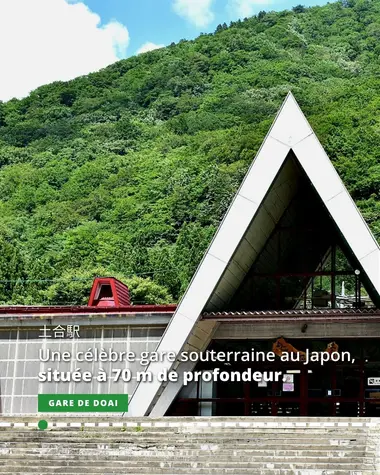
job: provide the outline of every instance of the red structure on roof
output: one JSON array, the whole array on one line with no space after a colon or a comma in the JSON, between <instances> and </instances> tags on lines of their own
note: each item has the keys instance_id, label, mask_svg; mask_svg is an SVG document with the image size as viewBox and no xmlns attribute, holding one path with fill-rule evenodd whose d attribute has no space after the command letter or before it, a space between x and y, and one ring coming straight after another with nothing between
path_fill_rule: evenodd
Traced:
<instances>
[{"instance_id":1,"label":"red structure on roof","mask_svg":"<svg viewBox=\"0 0 380 475\"><path fill-rule=\"evenodd\" d=\"M153 304L133 305L130 300L129 288L123 283L117 279L112 277L97 277L94 280L87 306L76 305L74 306L25 306L21 305L7 306L0 306L0 318L12 318L14 314L18 320L22 320L25 318L39 318L43 315L49 316L50 315L70 316L77 315L87 316L90 314L109 314L128 315L135 316L139 314L151 315L158 314L172 314L176 308L176 304Z\"/></svg>"},{"instance_id":2,"label":"red structure on roof","mask_svg":"<svg viewBox=\"0 0 380 475\"><path fill-rule=\"evenodd\" d=\"M127 286L116 278L110 277L105 278L95 278L93 284L88 302L88 306L93 307L123 307L131 305L129 290Z\"/></svg>"}]
</instances>

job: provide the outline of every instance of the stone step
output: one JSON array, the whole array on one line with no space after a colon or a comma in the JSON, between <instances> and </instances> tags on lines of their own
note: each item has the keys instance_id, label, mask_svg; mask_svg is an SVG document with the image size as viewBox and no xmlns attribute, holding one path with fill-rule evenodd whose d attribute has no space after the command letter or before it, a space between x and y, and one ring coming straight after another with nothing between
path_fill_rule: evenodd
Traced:
<instances>
[{"instance_id":1,"label":"stone step","mask_svg":"<svg viewBox=\"0 0 380 475\"><path fill-rule=\"evenodd\" d=\"M335 450L348 447L363 447L367 446L371 447L378 444L373 440L370 441L353 439L339 440L335 439L313 440L302 440L304 441L290 440L254 439L245 438L227 439L190 439L186 441L180 439L174 440L159 440L143 438L135 439L103 439L99 438L93 439L79 439L32 440L27 442L21 439L10 439L7 441L0 442L0 447L7 447L11 444L28 447L28 444L39 444L40 447L58 446L71 448L78 444L85 444L90 447L94 445L104 447L106 446L123 445L127 447L135 444L139 446L163 448L172 447L180 447L188 449L194 448L199 449L205 446L217 446L230 449L238 447L247 448L257 447L263 449L275 446L282 449L302 448L303 449L308 447Z\"/></svg>"},{"instance_id":2,"label":"stone step","mask_svg":"<svg viewBox=\"0 0 380 475\"><path fill-rule=\"evenodd\" d=\"M280 436L270 436L263 437L241 434L237 434L229 437L210 434L201 437L197 434L193 434L186 437L179 435L165 438L159 437L155 437L151 435L141 434L134 436L120 434L116 436L110 437L101 436L101 434L92 435L84 434L77 434L71 437L60 436L52 436L48 437L47 435L27 438L12 434L6 438L0 439L0 443L11 442L11 441L27 443L30 442L40 442L73 443L80 442L103 441L104 443L121 442L127 443L131 442L148 443L152 441L159 444L188 443L192 443L196 442L201 443L216 443L255 442L270 443L277 442L283 444L316 444L321 443L338 445L353 442L359 443L367 441L367 437L363 436L359 437L351 436L344 437L328 436L316 438L305 437L301 438L295 436L283 438Z\"/></svg>"},{"instance_id":3,"label":"stone step","mask_svg":"<svg viewBox=\"0 0 380 475\"><path fill-rule=\"evenodd\" d=\"M76 435L68 437L64 435L37 435L33 437L26 437L11 433L8 437L0 438L0 445L8 442L31 443L42 443L49 442L73 444L79 442L95 442L102 441L105 443L117 442L132 443L154 442L160 445L174 444L180 442L181 444L194 443L222 443L224 444L233 443L237 441L251 443L255 442L270 443L276 442L289 445L294 443L303 445L307 444L314 445L322 442L326 445L333 444L337 445L342 444L348 444L352 442L359 443L366 443L369 437L364 435L358 436L347 434L346 438L327 434L320 437L306 437L302 438L295 436L282 437L273 435L271 436L261 436L245 434L236 434L232 436L218 435L210 434L199 436L199 434L190 434L186 436L182 434L178 434L168 437L156 437L150 434L146 434L130 435L121 433L109 438L100 434L89 434L77 433ZM379 437L372 436L372 440L378 440Z\"/></svg>"},{"instance_id":4,"label":"stone step","mask_svg":"<svg viewBox=\"0 0 380 475\"><path fill-rule=\"evenodd\" d=\"M303 418L295 418L284 427L284 418L257 418L261 425L255 425L256 418L170 418L172 428L167 424L168 418L157 420L152 427L150 418L136 420L137 427L120 427L124 420L119 418L118 427L99 426L87 427L51 427L43 432L31 427L0 427L0 475L35 475L76 475L84 473L88 475L184 475L197 474L220 475L341 475L380 475L380 424L375 424L373 420L353 419L349 426L344 420L335 418L333 424L322 420L319 426L315 424L316 419L312 419L311 425L305 426ZM57 423L63 419L57 418Z\"/></svg>"},{"instance_id":5,"label":"stone step","mask_svg":"<svg viewBox=\"0 0 380 475\"><path fill-rule=\"evenodd\" d=\"M283 434L292 433L296 433L301 435L305 432L318 435L326 432L331 433L343 434L349 431L352 433L366 433L369 427L310 427L306 426L290 427L248 427L240 426L232 427L228 426L216 427L200 427L196 426L174 427L147 427L143 426L129 427L124 426L102 427L97 426L93 427L84 426L78 427L69 427L49 426L48 431L58 431L66 433L71 433L80 430L87 432L104 432L111 433L123 431L128 433L145 432L159 434L170 434L174 432L179 433L189 433L194 432L199 433L220 432L233 433L242 431L252 433L279 433ZM0 426L0 436L12 430L16 430L23 433L27 433L37 431L37 427L8 427Z\"/></svg>"},{"instance_id":6,"label":"stone step","mask_svg":"<svg viewBox=\"0 0 380 475\"><path fill-rule=\"evenodd\" d=\"M342 463L337 467L334 460L327 460L322 462L286 461L287 462L279 461L263 462L259 461L251 462L232 462L228 463L213 461L209 461L203 464L191 461L180 461L176 460L157 462L151 460L141 461L118 461L114 460L92 461L69 460L66 462L38 460L38 471L40 474L59 469L61 472L72 471L73 466L80 472L89 470L96 473L103 473L105 469L108 471L115 470L126 470L137 471L143 468L149 468L154 473L161 469L170 469L174 470L185 469L191 471L198 468L217 469L232 469L236 470L247 469L253 470L259 468L282 469L299 469L308 470L312 469L331 470L335 469L358 470L376 470L375 465L364 463L360 461L353 463ZM0 473L7 471L11 468L16 471L23 469L27 473L36 472L36 464L37 458L32 461L23 462L18 460L10 460L0 466Z\"/></svg>"},{"instance_id":7,"label":"stone step","mask_svg":"<svg viewBox=\"0 0 380 475\"><path fill-rule=\"evenodd\" d=\"M140 440L133 441L117 440L108 441L100 440L94 441L92 440L88 441L78 440L65 443L54 441L39 441L23 443L15 441L4 442L0 444L0 450L20 448L27 449L49 450L57 448L63 450L71 450L78 448L89 450L106 447L110 449L120 448L123 449L130 449L134 447L141 448L160 450L166 450L170 448L185 450L229 450L265 450L286 451L293 450L297 451L304 450L327 450L337 452L344 450L362 449L367 448L368 450L377 448L377 444L352 441L342 444L336 444L335 441L322 441L318 444L305 444L291 443L273 444L272 441L229 441L225 444L210 442L202 442L195 440L184 443L177 441L172 443L168 442L160 442L152 440L148 444Z\"/></svg>"},{"instance_id":8,"label":"stone step","mask_svg":"<svg viewBox=\"0 0 380 475\"><path fill-rule=\"evenodd\" d=\"M8 455L17 456L44 454L44 456L49 455L56 455L66 457L67 455L100 456L100 450L107 450L107 456L116 455L119 457L126 456L145 456L158 457L164 454L176 454L180 457L202 457L211 454L218 454L218 457L262 457L266 456L275 457L291 456L296 457L316 457L320 456L335 457L342 457L349 455L353 457L368 456L373 456L377 455L376 448L369 450L366 446L358 447L354 446L349 448L332 449L312 448L298 449L300 448L280 449L270 447L266 449L261 448L252 448L248 449L236 448L232 450L218 447L219 446L204 446L193 449L186 449L170 446L163 448L152 447L150 448L142 448L137 445L133 446L123 446L116 444L112 446L96 445L89 448L84 446L66 447L57 446L27 448L15 446L7 447L0 447L0 456Z\"/></svg>"},{"instance_id":9,"label":"stone step","mask_svg":"<svg viewBox=\"0 0 380 475\"><path fill-rule=\"evenodd\" d=\"M50 413L44 415L56 422L80 422L111 423L115 422L151 424L158 423L167 423L210 422L214 423L237 422L272 422L276 423L293 422L298 422L345 423L367 423L374 422L376 418L370 417L362 417L318 416L256 416L254 418L247 416L179 416L151 417L123 417L119 414L108 414L94 415L90 413L85 415L78 413ZM8 422L17 422L21 423L28 422L38 422L43 414L30 416L26 415L18 416L10 416L3 414L1 420Z\"/></svg>"},{"instance_id":10,"label":"stone step","mask_svg":"<svg viewBox=\"0 0 380 475\"><path fill-rule=\"evenodd\" d=\"M151 438L158 439L179 438L183 440L195 437L201 440L210 438L215 439L245 438L258 439L274 439L285 438L301 440L319 440L323 437L328 437L332 439L353 439L366 438L369 432L355 433L348 431L341 433L335 433L327 432L320 434L313 434L306 431L302 435L297 433L291 432L284 434L272 432L267 432L255 433L243 431L229 432L225 431L215 432L173 432L169 434L155 433L145 431L127 432L123 431L113 432L77 431L73 432L57 431L33 431L23 432L14 430L0 435L0 441L8 440L11 436L20 439L28 439L59 438L66 439L82 437L83 438L94 438L101 437L105 439L109 439L122 437L127 438Z\"/></svg>"},{"instance_id":11,"label":"stone step","mask_svg":"<svg viewBox=\"0 0 380 475\"><path fill-rule=\"evenodd\" d=\"M308 444L313 445L321 443L328 445L348 445L352 442L357 443L366 443L369 437L363 436L357 437L353 436L341 437L325 435L324 437L314 438L301 438L294 436L284 438L280 436L268 436L264 437L241 434L236 434L230 437L222 436L216 436L209 434L201 437L197 434L193 434L186 437L179 434L164 438L141 434L134 436L126 435L121 433L116 436L110 437L101 436L101 434L91 435L79 433L72 437L58 436L39 436L27 438L13 434L6 438L0 439L0 444L9 442L32 443L42 443L46 442L65 443L71 444L79 442L97 442L102 441L105 443L120 442L129 443L147 443L154 442L161 445L173 444L178 443L184 444L197 442L198 443L217 443L226 444L238 442L247 443L272 443L274 442L287 445L292 444L299 444L303 445ZM377 436L372 438L377 441Z\"/></svg>"},{"instance_id":12,"label":"stone step","mask_svg":"<svg viewBox=\"0 0 380 475\"><path fill-rule=\"evenodd\" d=\"M238 440L226 440L222 441L212 440L208 440L200 441L195 439L186 443L180 440L163 442L159 443L153 439L149 440L140 439L136 440L114 440L108 441L98 438L99 439L87 441L90 447L95 446L99 448L104 448L117 446L131 447L135 446L141 448L157 448L157 450L164 450L170 447L186 450L201 450L207 448L211 450L216 447L227 450L246 449L250 449L254 448L262 450L273 449L274 445L278 450L304 450L308 448L323 450L341 450L354 448L359 449L367 447L371 450L377 446L374 442L366 443L365 441L349 440L343 441L327 440L311 443L307 441L300 443L287 441L265 440L250 440L246 439ZM58 447L69 449L76 446L77 443L87 443L82 439L66 441L58 440L42 442L44 447ZM13 441L6 442L3 447L8 447L8 444L12 443L26 448L28 446L22 441ZM42 443L38 441L33 443Z\"/></svg>"},{"instance_id":13,"label":"stone step","mask_svg":"<svg viewBox=\"0 0 380 475\"><path fill-rule=\"evenodd\" d=\"M272 475L276 474L285 475L350 475L378 475L378 471L362 468L358 469L344 468L328 468L324 467L320 468L301 466L294 467L265 467L261 466L245 468L215 468L209 467L193 468L155 468L154 471L148 467L124 467L119 469L111 468L105 468L102 470L93 470L93 468L82 468L87 474L98 475L128 475L132 474L157 475L191 475L195 474L212 475L241 475L245 474L256 475ZM3 468L0 472L14 475L17 473L24 475L34 473L46 475L57 474L63 475L72 474L79 475L77 467L68 467L64 469L57 467L51 467L50 470L42 472L31 469L26 469L22 467Z\"/></svg>"},{"instance_id":14,"label":"stone step","mask_svg":"<svg viewBox=\"0 0 380 475\"><path fill-rule=\"evenodd\" d=\"M139 464L149 460L149 463L155 464L174 460L183 463L187 463L192 460L205 462L209 462L216 458L218 462L226 464L237 461L255 463L259 461L264 462L278 461L279 462L293 462L297 459L291 454L277 456L266 453L253 455L246 455L243 460L240 454L222 455L217 452L190 457L181 453L164 453L154 456L150 454L141 454L137 456L130 454L121 454L108 452L107 457L108 461L112 456L116 456L117 463L122 462L135 463ZM329 463L333 462L337 464L360 463L374 463L374 457L366 457L363 453L356 455L349 453L345 453L337 457L333 454L327 454L322 452L317 454L306 454L300 455L303 463ZM103 463L104 454L81 454L28 454L28 460L39 460L47 463L50 462L64 465L70 461L83 461L88 460ZM8 463L21 462L26 458L18 454L0 454L0 462L4 464Z\"/></svg>"},{"instance_id":15,"label":"stone step","mask_svg":"<svg viewBox=\"0 0 380 475\"><path fill-rule=\"evenodd\" d=\"M354 470L338 469L327 470L321 469L312 469L308 470L300 469L278 469L256 468L254 474L251 469L242 469L237 473L227 469L226 470L220 469L197 469L191 469L191 474L196 473L202 475L223 475L227 474L242 475L248 474L253 475L379 475L378 471L362 470L358 471ZM152 475L152 472L148 469L143 468L138 471L131 471L124 469L121 471L103 471L101 475ZM189 475L189 471L187 470L178 469L174 472L170 469L161 469L153 475ZM58 470L55 470L51 472L44 472L44 475L78 475L78 471L62 472ZM0 472L4 475L24 475L30 472L12 470ZM90 472L86 469L86 475L99 475L99 473Z\"/></svg>"},{"instance_id":16,"label":"stone step","mask_svg":"<svg viewBox=\"0 0 380 475\"><path fill-rule=\"evenodd\" d=\"M320 428L316 427L295 427L291 428L275 427L202 427L165 427L161 429L157 427L86 427L50 427L44 432L59 432L67 434L71 434L79 431L86 432L95 432L111 434L119 432L129 433L133 434L141 432L152 434L160 434L164 435L176 433L185 434L197 432L195 433L200 434L213 433L217 434L222 432L233 434L241 432L256 434L299 434L301 435L305 433L318 435L327 433L340 434L344 434L348 432L355 434L363 434L368 432L368 427L357 428L337 427ZM18 432L22 434L29 434L35 432L41 432L35 427L0 427L0 436L12 432ZM380 430L380 426L377 430Z\"/></svg>"}]
</instances>

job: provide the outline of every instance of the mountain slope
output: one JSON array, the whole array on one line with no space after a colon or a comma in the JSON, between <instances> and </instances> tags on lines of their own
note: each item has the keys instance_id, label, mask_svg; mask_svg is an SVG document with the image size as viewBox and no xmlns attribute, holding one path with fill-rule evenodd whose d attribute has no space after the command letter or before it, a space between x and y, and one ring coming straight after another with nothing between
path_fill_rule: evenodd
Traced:
<instances>
[{"instance_id":1,"label":"mountain slope","mask_svg":"<svg viewBox=\"0 0 380 475\"><path fill-rule=\"evenodd\" d=\"M288 90L292 90L376 236L380 237L380 2L357 0L340 2L308 9L299 6L291 11L263 13L242 22L219 26L216 32L119 62L99 72L64 83L56 83L39 88L24 100L12 100L0 106L0 302L7 303L84 303L94 274L116 275L131 284L135 302L167 301L177 299L184 290L229 203Z\"/></svg>"}]
</instances>

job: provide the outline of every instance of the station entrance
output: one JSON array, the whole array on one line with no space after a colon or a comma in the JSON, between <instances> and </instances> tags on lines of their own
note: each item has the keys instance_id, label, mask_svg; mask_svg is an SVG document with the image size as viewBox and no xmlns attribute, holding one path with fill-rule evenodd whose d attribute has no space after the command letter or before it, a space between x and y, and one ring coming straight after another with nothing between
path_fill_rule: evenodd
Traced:
<instances>
[{"instance_id":1,"label":"station entrance","mask_svg":"<svg viewBox=\"0 0 380 475\"><path fill-rule=\"evenodd\" d=\"M203 311L201 319L216 322L228 322L231 338L224 331L222 340L214 339L209 347L225 351L255 350L269 353L282 337L285 347L292 348L291 352L302 354L309 352L327 352L335 348L338 355L347 352L352 356L350 360L330 361L322 365L318 362L284 361L278 353L273 361L258 362L198 363L194 371L211 371L218 366L225 371L282 371L285 380L275 382L237 381L204 381L183 387L167 414L172 415L243 416L316 416L366 417L380 416L380 339L366 337L377 333L362 333L355 338L359 316L368 314L367 323L378 321L379 295L338 227L294 154L290 152L272 187L277 191L285 183L295 183L295 192L280 217L274 220L276 196L272 198L270 190L262 205L264 214L270 212L271 218L259 218L256 227L253 221L243 240L242 248L236 256L238 264L234 265ZM309 321L321 325L337 318L331 339L321 330L324 337L313 339L302 316L313 315ZM271 335L276 331L276 324L286 332L285 338L279 335L272 339L265 339L268 317L272 318ZM234 324L246 325L247 339L239 340L235 338ZM238 285L233 284L234 275L241 273L243 268L245 273ZM346 315L350 316L350 332L341 318ZM244 329L239 334L244 339Z\"/></svg>"},{"instance_id":2,"label":"station entrance","mask_svg":"<svg viewBox=\"0 0 380 475\"><path fill-rule=\"evenodd\" d=\"M197 365L196 371L210 372L217 366L224 372L243 372L250 367L252 371L267 372L281 371L280 381L212 382L199 381L182 389L169 411L169 415L248 416L301 416L324 417L332 416L349 417L380 417L380 339L363 339L361 340L342 340L334 342L339 352L350 353L350 361L330 361L322 365L318 362L284 362L278 357L272 362L214 364L202 363ZM220 351L243 350L243 348L258 348L270 352L275 341L224 341L213 341L210 347ZM293 340L289 343L302 351L323 352L331 342L327 340Z\"/></svg>"}]
</instances>

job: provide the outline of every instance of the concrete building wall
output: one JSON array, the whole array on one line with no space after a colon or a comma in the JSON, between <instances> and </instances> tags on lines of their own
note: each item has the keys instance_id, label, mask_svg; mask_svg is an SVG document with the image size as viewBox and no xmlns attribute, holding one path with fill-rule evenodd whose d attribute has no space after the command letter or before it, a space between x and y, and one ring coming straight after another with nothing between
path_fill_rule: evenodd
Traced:
<instances>
[{"instance_id":1,"label":"concrete building wall","mask_svg":"<svg viewBox=\"0 0 380 475\"><path fill-rule=\"evenodd\" d=\"M39 383L37 374L50 368L62 371L74 371L78 368L97 374L98 369L103 368L108 374L112 368L129 368L133 374L144 369L138 361L131 363L126 362L116 363L92 362L40 362L39 357L39 352L42 347L54 351L70 351L73 355L80 351L86 352L90 348L99 350L130 351L136 353L138 359L141 351L154 351L159 342L164 331L164 327L142 327L126 326L118 328L103 327L89 327L80 329L80 338L76 339L51 338L41 339L41 331L35 328L24 328L0 329L0 414L11 415L37 413L37 397L38 393L55 394L91 394L124 393L131 394L136 386L135 375L130 382L114 382L110 380L102 383L94 379L91 383L83 382L50 382Z\"/></svg>"}]
</instances>

